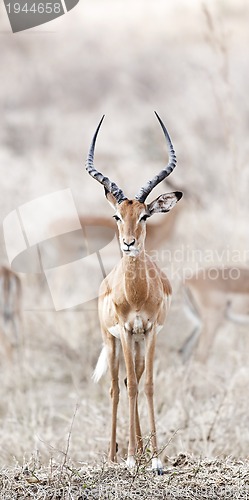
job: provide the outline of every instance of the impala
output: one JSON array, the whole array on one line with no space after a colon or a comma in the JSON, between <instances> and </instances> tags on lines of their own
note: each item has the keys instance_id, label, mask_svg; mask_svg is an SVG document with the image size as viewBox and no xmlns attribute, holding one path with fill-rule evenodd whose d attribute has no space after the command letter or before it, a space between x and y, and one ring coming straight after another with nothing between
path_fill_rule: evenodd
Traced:
<instances>
[{"instance_id":1,"label":"impala","mask_svg":"<svg viewBox=\"0 0 249 500\"><path fill-rule=\"evenodd\" d=\"M123 256L120 262L107 276L101 284L99 298L99 316L103 340L103 347L92 378L97 382L109 367L111 378L112 418L109 460L113 462L117 460L116 453L116 435L117 413L119 398L119 362L121 349L124 357L127 377L127 387L129 402L129 439L127 464L130 468L135 466L135 454L142 451L142 437L138 409L138 385L142 375L145 371L145 393L147 398L152 447L152 468L162 474L162 464L158 456L153 397L153 366L156 340L156 336L163 326L170 303L171 293L171 286L166 276L150 258L145 252L146 220L155 213L170 211L182 197L182 193L177 191L162 195L148 204L144 202L155 186L168 176L176 166L176 157L170 137L162 121L156 113L168 145L169 159L167 166L157 175L140 189L134 199L128 199L120 188L97 170L94 165L94 155L96 139L104 117L100 121L92 140L86 164L86 168L89 174L104 186L106 198L115 211L114 218L117 222L120 245Z\"/></svg>"},{"instance_id":2,"label":"impala","mask_svg":"<svg viewBox=\"0 0 249 500\"><path fill-rule=\"evenodd\" d=\"M20 318L21 314L20 305L22 292L20 279L16 273L4 266L0 266L0 340L1 344L9 361L12 357L13 346L18 344L20 340L19 335Z\"/></svg>"},{"instance_id":3,"label":"impala","mask_svg":"<svg viewBox=\"0 0 249 500\"><path fill-rule=\"evenodd\" d=\"M196 325L191 334L181 349L181 354L186 361L195 349L195 356L198 360L203 362L207 359L216 334L219 327L225 318L231 321L243 323L248 323L249 289L249 269L238 267L222 267L202 269L196 275L189 279L185 280L185 294L187 311L191 312ZM241 308L242 304L244 314L234 312L234 303L239 302Z\"/></svg>"}]
</instances>

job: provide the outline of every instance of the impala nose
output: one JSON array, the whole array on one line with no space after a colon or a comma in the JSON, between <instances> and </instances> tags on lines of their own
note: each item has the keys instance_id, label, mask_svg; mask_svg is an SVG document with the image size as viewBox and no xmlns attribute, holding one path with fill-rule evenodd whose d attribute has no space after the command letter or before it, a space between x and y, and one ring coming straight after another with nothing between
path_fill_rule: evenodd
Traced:
<instances>
[{"instance_id":1,"label":"impala nose","mask_svg":"<svg viewBox=\"0 0 249 500\"><path fill-rule=\"evenodd\" d=\"M126 239L123 239L124 246L125 245L127 246L127 250L130 250L130 246L131 248L135 243L135 239L134 239L129 243L124 240Z\"/></svg>"}]
</instances>

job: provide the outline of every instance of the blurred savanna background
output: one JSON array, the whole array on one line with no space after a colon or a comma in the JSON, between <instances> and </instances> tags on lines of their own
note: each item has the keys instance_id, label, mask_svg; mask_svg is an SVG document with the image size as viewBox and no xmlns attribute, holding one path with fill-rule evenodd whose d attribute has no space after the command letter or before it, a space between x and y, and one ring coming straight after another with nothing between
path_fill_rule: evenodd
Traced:
<instances>
[{"instance_id":1,"label":"blurred savanna background","mask_svg":"<svg viewBox=\"0 0 249 500\"><path fill-rule=\"evenodd\" d=\"M235 267L247 269L249 264L248 197L249 173L248 165L249 149L247 134L249 123L249 105L247 97L249 82L248 48L249 42L249 5L246 0L166 1L81 0L77 6L64 16L37 28L12 35L3 3L0 10L1 61L2 73L0 84L1 111L0 148L1 188L0 206L2 223L10 212L34 199L70 188L79 217L103 217L111 221L112 211L105 199L102 187L85 173L84 164L92 136L102 114L106 114L96 148L96 166L120 186L128 197L133 197L141 186L167 163L166 143L153 112L158 112L169 130L178 157L178 166L170 178L155 189L149 200L165 191L182 190L185 195L175 210L165 216L154 216L147 246L170 276L174 292L171 311L158 340L155 368L156 413L159 445L165 448L161 459L182 453L211 457L227 455L244 458L248 455L249 435L248 426L249 340L248 324L234 323L225 318L215 327L215 336L209 351L201 359L195 358L195 345L186 360L180 353L195 325L187 310L181 282L195 270L211 267ZM22 284L22 318L17 335L8 327L1 337L8 335L9 348L2 342L1 350L0 418L1 466L27 462L33 457L43 463L64 458L65 449L75 465L103 460L108 449L110 413L108 373L96 387L90 378L102 345L96 299L73 308L55 311L45 276L16 268ZM118 427L119 456L124 458L127 447L128 421L126 392L122 385ZM146 402L141 390L140 403L144 436L149 432ZM5 245L4 234L1 228L0 255L2 265L9 265ZM73 237L67 240L67 255L84 245ZM65 277L58 285L63 295L73 293ZM82 289L90 289L95 269L87 282L78 275L77 280ZM235 312L248 314L248 306L237 298ZM55 254L59 264L64 247L58 244ZM100 247L104 237L100 230Z\"/></svg>"}]
</instances>

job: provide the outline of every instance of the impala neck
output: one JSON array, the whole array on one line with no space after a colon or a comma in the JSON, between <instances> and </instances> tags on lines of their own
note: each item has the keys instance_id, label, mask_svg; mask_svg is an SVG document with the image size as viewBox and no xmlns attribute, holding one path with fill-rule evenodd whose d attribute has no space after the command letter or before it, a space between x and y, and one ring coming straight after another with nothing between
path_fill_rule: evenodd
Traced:
<instances>
[{"instance_id":1,"label":"impala neck","mask_svg":"<svg viewBox=\"0 0 249 500\"><path fill-rule=\"evenodd\" d=\"M124 280L125 292L128 303L138 308L142 305L147 298L149 289L148 284L148 276L146 264L146 257L144 249L137 257L129 257L125 255L123 257L123 264Z\"/></svg>"}]
</instances>

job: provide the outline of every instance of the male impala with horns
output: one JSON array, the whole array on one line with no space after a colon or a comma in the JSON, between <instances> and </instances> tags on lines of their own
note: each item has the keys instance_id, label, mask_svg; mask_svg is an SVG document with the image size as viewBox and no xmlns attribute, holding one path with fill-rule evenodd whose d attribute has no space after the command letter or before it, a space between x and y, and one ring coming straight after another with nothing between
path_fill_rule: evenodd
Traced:
<instances>
[{"instance_id":1,"label":"male impala with horns","mask_svg":"<svg viewBox=\"0 0 249 500\"><path fill-rule=\"evenodd\" d=\"M129 439L127 463L128 467L134 467L136 454L142 451L143 446L138 409L138 387L141 376L145 371L145 383L144 387L148 405L148 414L151 434L152 450L152 468L162 474L162 464L158 456L153 397L153 366L157 333L162 329L169 308L171 295L171 286L166 276L145 252L146 220L155 213L170 211L182 197L182 193L178 191L160 195L157 199L147 204L146 199L156 185L168 176L176 166L176 157L170 137L161 119L156 112L157 118L162 128L168 147L169 160L167 166L141 188L134 199L128 199L120 188L97 170L94 165L94 153L97 136L104 117L100 121L92 141L86 164L86 168L90 175L104 186L106 198L114 209L119 232L120 245L123 257L101 284L99 298L99 316L104 344L93 376L94 380L98 381L109 366L111 377L112 419L109 458L112 462L116 461L116 434L117 412L119 397L119 385L118 378L120 357L123 353L127 376L127 387L129 402Z\"/></svg>"}]
</instances>

